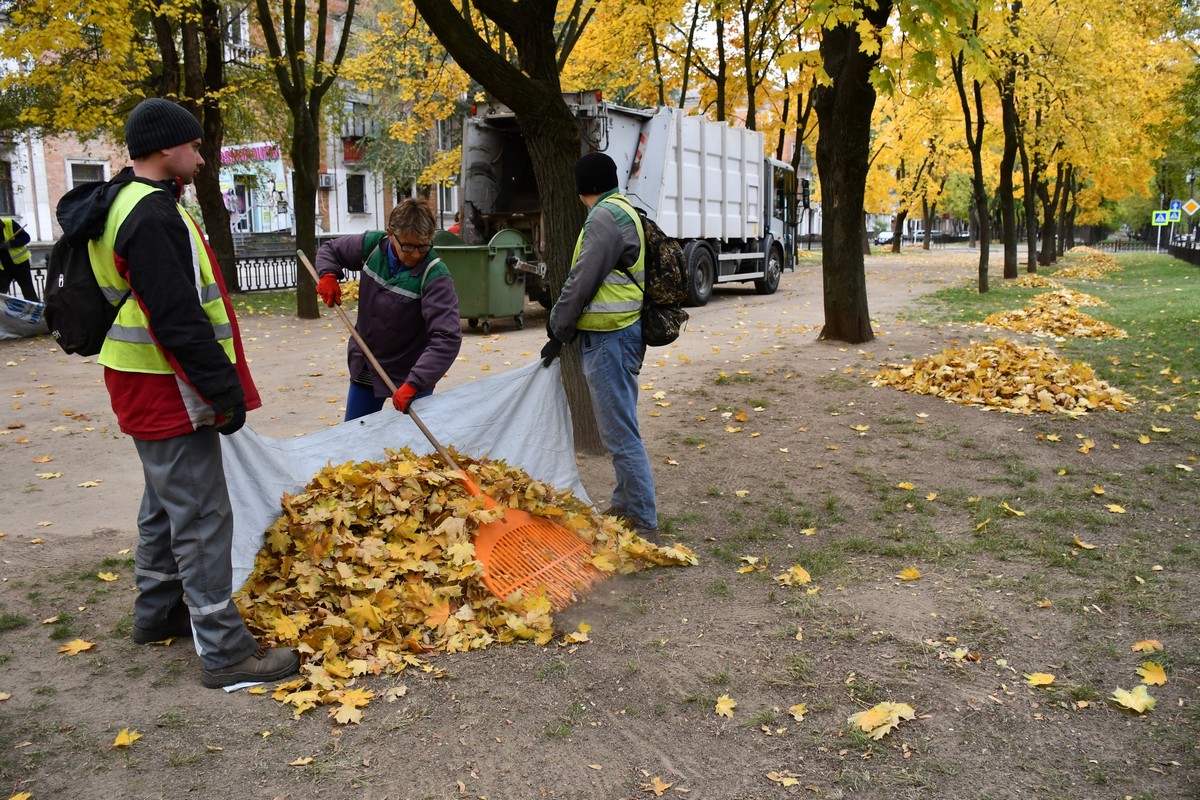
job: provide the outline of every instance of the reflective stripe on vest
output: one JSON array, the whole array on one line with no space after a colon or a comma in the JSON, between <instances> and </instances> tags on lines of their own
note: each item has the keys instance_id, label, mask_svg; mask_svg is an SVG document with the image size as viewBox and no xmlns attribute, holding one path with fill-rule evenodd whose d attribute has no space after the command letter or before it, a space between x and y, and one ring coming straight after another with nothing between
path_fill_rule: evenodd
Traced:
<instances>
[{"instance_id":1,"label":"reflective stripe on vest","mask_svg":"<svg viewBox=\"0 0 1200 800\"><path fill-rule=\"evenodd\" d=\"M18 247L13 247L9 249L9 255L14 265L30 261L30 253L26 245L22 245ZM16 237L15 224L15 220L11 218L3 218L3 231L4 241L9 241Z\"/></svg>"},{"instance_id":2,"label":"reflective stripe on vest","mask_svg":"<svg viewBox=\"0 0 1200 800\"><path fill-rule=\"evenodd\" d=\"M175 372L151 335L149 321L138 302L127 302L122 305L101 349L98 362L119 371L163 374ZM102 238L89 242L89 253L97 280L106 298L115 303L129 291L129 284L118 272L115 261L115 241L122 224L138 203L153 192L163 190L138 182L131 182L121 190L110 208ZM203 236L195 222L177 202L176 207L189 233L190 254L197 297L213 327L214 334L231 362L236 362L232 327Z\"/></svg>"},{"instance_id":3,"label":"reflective stripe on vest","mask_svg":"<svg viewBox=\"0 0 1200 800\"><path fill-rule=\"evenodd\" d=\"M611 203L633 221L641 246L638 259L629 270L639 282L633 282L625 273L615 266L607 275L592 300L583 310L577 323L578 330L609 331L627 327L635 322L640 315L643 299L645 237L640 218L626 198L615 193L598 201L589 212L588 219L602 203ZM587 224L586 220L575 247L572 263L578 260Z\"/></svg>"}]
</instances>

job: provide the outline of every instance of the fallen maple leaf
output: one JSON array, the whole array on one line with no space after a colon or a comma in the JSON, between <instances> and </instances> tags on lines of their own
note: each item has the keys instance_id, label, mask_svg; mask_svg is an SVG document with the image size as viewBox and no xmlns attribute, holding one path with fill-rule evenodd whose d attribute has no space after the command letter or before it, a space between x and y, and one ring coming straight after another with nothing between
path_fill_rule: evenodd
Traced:
<instances>
[{"instance_id":1,"label":"fallen maple leaf","mask_svg":"<svg viewBox=\"0 0 1200 800\"><path fill-rule=\"evenodd\" d=\"M642 787L645 791L650 792L659 797L663 795L673 784L663 782L660 777L655 776L649 784L642 784Z\"/></svg>"},{"instance_id":2,"label":"fallen maple leaf","mask_svg":"<svg viewBox=\"0 0 1200 800\"><path fill-rule=\"evenodd\" d=\"M1055 678L1054 674L1044 673L1030 673L1023 675L1028 685L1035 687L1048 686L1054 682Z\"/></svg>"},{"instance_id":3,"label":"fallen maple leaf","mask_svg":"<svg viewBox=\"0 0 1200 800\"><path fill-rule=\"evenodd\" d=\"M922 573L915 567L910 567L904 569L897 573L896 577L904 581L912 581L920 579L922 577Z\"/></svg>"},{"instance_id":4,"label":"fallen maple leaf","mask_svg":"<svg viewBox=\"0 0 1200 800\"><path fill-rule=\"evenodd\" d=\"M1144 685L1162 685L1166 683L1167 679L1164 668L1158 663L1152 661L1148 661L1143 663L1141 667L1136 670L1138 674L1142 676Z\"/></svg>"},{"instance_id":5,"label":"fallen maple leaf","mask_svg":"<svg viewBox=\"0 0 1200 800\"><path fill-rule=\"evenodd\" d=\"M1026 512L1011 507L1006 501L1001 504L1001 507L1007 512L1018 517L1022 517L1026 515Z\"/></svg>"},{"instance_id":6,"label":"fallen maple leaf","mask_svg":"<svg viewBox=\"0 0 1200 800\"><path fill-rule=\"evenodd\" d=\"M1117 687L1112 696L1113 700L1122 707L1142 714L1154 708L1156 701L1148 692L1144 683L1134 687L1131 692Z\"/></svg>"},{"instance_id":7,"label":"fallen maple leaf","mask_svg":"<svg viewBox=\"0 0 1200 800\"><path fill-rule=\"evenodd\" d=\"M766 776L769 780L780 784L785 787L795 786L799 785L799 778L793 777L790 773L786 774L773 771L767 773Z\"/></svg>"},{"instance_id":8,"label":"fallen maple leaf","mask_svg":"<svg viewBox=\"0 0 1200 800\"><path fill-rule=\"evenodd\" d=\"M1094 485L1092 490L1095 495L1101 495L1105 494L1105 489L1098 485Z\"/></svg>"},{"instance_id":9,"label":"fallen maple leaf","mask_svg":"<svg viewBox=\"0 0 1200 800\"><path fill-rule=\"evenodd\" d=\"M714 707L717 715L729 718L733 718L733 709L737 706L737 702L729 696L723 694L717 700Z\"/></svg>"},{"instance_id":10,"label":"fallen maple leaf","mask_svg":"<svg viewBox=\"0 0 1200 800\"><path fill-rule=\"evenodd\" d=\"M847 722L870 735L872 739L880 739L898 725L901 720L907 720L915 718L915 710L907 704L887 702L882 702L870 709L850 716Z\"/></svg>"},{"instance_id":11,"label":"fallen maple leaf","mask_svg":"<svg viewBox=\"0 0 1200 800\"><path fill-rule=\"evenodd\" d=\"M1164 648L1160 641L1151 639L1136 641L1131 647L1132 652L1147 652L1162 651Z\"/></svg>"},{"instance_id":12,"label":"fallen maple leaf","mask_svg":"<svg viewBox=\"0 0 1200 800\"><path fill-rule=\"evenodd\" d=\"M1113 513L1122 514L1126 513L1126 509L1122 506L1115 503L1105 505L1107 510Z\"/></svg>"},{"instance_id":13,"label":"fallen maple leaf","mask_svg":"<svg viewBox=\"0 0 1200 800\"><path fill-rule=\"evenodd\" d=\"M1096 549L1096 545L1090 544L1081 540L1076 534L1073 538L1074 544L1082 549L1089 550Z\"/></svg>"},{"instance_id":14,"label":"fallen maple leaf","mask_svg":"<svg viewBox=\"0 0 1200 800\"><path fill-rule=\"evenodd\" d=\"M913 483L905 481L897 484L897 488L903 490L913 490L917 487Z\"/></svg>"},{"instance_id":15,"label":"fallen maple leaf","mask_svg":"<svg viewBox=\"0 0 1200 800\"><path fill-rule=\"evenodd\" d=\"M811 580L811 576L803 567L796 565L787 571L776 576L775 580L785 585L792 586L807 585Z\"/></svg>"},{"instance_id":16,"label":"fallen maple leaf","mask_svg":"<svg viewBox=\"0 0 1200 800\"><path fill-rule=\"evenodd\" d=\"M142 738L142 734L135 731L131 731L127 728L120 730L112 745L114 747L130 747L134 741Z\"/></svg>"},{"instance_id":17,"label":"fallen maple leaf","mask_svg":"<svg viewBox=\"0 0 1200 800\"><path fill-rule=\"evenodd\" d=\"M97 574L97 578L103 581L108 582L112 582L117 580L120 578L117 574L109 572L101 572Z\"/></svg>"},{"instance_id":18,"label":"fallen maple leaf","mask_svg":"<svg viewBox=\"0 0 1200 800\"><path fill-rule=\"evenodd\" d=\"M58 652L72 656L84 651L88 650L94 647L95 643L86 641L78 638L58 648Z\"/></svg>"},{"instance_id":19,"label":"fallen maple leaf","mask_svg":"<svg viewBox=\"0 0 1200 800\"><path fill-rule=\"evenodd\" d=\"M302 766L306 766L311 764L315 761L313 757L302 757L304 758L299 758L289 763L288 765L297 767Z\"/></svg>"},{"instance_id":20,"label":"fallen maple leaf","mask_svg":"<svg viewBox=\"0 0 1200 800\"><path fill-rule=\"evenodd\" d=\"M798 703L788 707L788 713L797 721L802 721L807 713L808 710L805 703Z\"/></svg>"}]
</instances>

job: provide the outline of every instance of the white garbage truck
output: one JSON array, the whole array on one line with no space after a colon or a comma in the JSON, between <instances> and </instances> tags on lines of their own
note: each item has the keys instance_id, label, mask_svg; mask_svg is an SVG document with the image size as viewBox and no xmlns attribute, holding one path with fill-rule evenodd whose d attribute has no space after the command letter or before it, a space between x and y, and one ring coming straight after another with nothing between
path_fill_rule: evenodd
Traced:
<instances>
[{"instance_id":1,"label":"white garbage truck","mask_svg":"<svg viewBox=\"0 0 1200 800\"><path fill-rule=\"evenodd\" d=\"M758 294L775 293L783 271L794 271L797 223L797 180L791 165L765 156L763 133L688 114L677 108L633 109L606 103L599 92L563 93L581 128L581 155L595 150L609 154L618 166L619 190L683 246L689 274L690 304L707 304L715 284L752 281ZM529 153L512 110L500 104L479 102L466 120L463 136L460 203L462 237L467 244L485 244L503 229L517 229L530 239L534 260L543 261L544 241L539 193ZM524 275L528 297L549 306L550 296L546 280L535 272Z\"/></svg>"}]
</instances>

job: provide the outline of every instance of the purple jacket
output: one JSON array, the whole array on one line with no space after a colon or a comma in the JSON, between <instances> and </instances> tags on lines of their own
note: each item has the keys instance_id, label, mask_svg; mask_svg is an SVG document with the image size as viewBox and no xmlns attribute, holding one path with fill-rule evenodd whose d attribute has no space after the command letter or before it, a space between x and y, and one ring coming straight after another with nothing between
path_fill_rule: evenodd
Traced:
<instances>
[{"instance_id":1,"label":"purple jacket","mask_svg":"<svg viewBox=\"0 0 1200 800\"><path fill-rule=\"evenodd\" d=\"M398 271L392 275L389 256L390 246L383 231L340 237L321 246L317 251L316 267L320 276L331 272L341 282L346 271L361 270L356 329L396 386L407 382L420 392L431 391L454 362L461 348L461 327L457 297L449 270L432 249L411 271L400 262ZM348 366L352 381L369 364L357 342L351 339L348 349ZM372 371L375 397L388 397L392 394L382 379Z\"/></svg>"}]
</instances>

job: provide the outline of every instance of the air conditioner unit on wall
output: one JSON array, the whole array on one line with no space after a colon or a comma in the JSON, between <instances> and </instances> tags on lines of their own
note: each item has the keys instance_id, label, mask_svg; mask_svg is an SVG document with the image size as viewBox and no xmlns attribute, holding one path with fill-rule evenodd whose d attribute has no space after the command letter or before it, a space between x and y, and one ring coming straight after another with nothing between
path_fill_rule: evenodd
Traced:
<instances>
[{"instance_id":1,"label":"air conditioner unit on wall","mask_svg":"<svg viewBox=\"0 0 1200 800\"><path fill-rule=\"evenodd\" d=\"M320 173L318 177L318 187L322 189L332 189L334 184L334 176L330 173Z\"/></svg>"}]
</instances>

